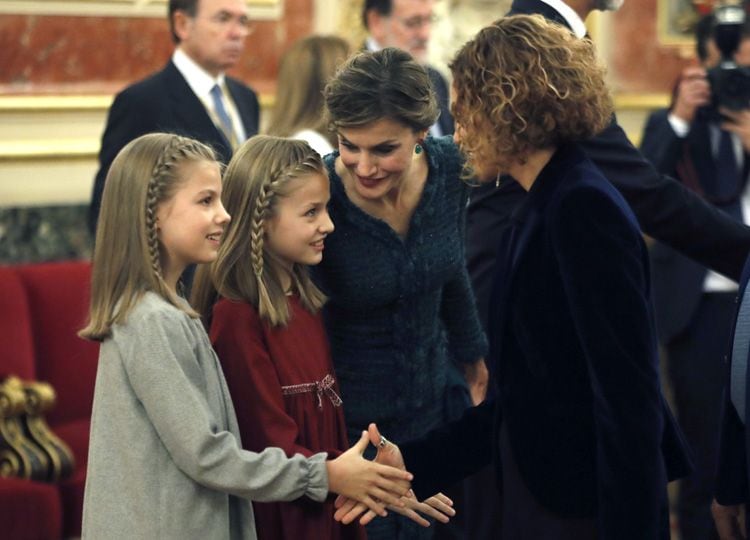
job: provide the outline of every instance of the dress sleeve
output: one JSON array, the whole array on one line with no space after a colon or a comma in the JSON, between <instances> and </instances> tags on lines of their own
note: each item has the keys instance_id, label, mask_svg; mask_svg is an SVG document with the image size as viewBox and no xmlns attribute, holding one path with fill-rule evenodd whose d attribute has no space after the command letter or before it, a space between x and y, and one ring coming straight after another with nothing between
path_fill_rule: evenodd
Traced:
<instances>
[{"instance_id":1,"label":"dress sleeve","mask_svg":"<svg viewBox=\"0 0 750 540\"><path fill-rule=\"evenodd\" d=\"M464 411L461 417L436 428L419 438L404 442L396 441L402 453L406 468L414 475L412 487L418 499L422 500L442 490L446 490L462 479L478 471L492 462L492 449L497 431L495 427L500 417L500 406L495 400L487 399L477 406L470 407Z\"/></svg>"},{"instance_id":2,"label":"dress sleeve","mask_svg":"<svg viewBox=\"0 0 750 540\"><path fill-rule=\"evenodd\" d=\"M461 263L458 270L453 277L444 284L441 308L441 316L448 334L450 351L456 361L463 364L468 363L473 363L486 356L488 348L487 341L480 322L476 304L465 262L465 233L466 211L468 200L468 186L460 186L458 202L459 206L458 215L458 246L446 246L445 249L456 249L456 255ZM460 182L459 178L447 180Z\"/></svg>"},{"instance_id":3,"label":"dress sleeve","mask_svg":"<svg viewBox=\"0 0 750 540\"><path fill-rule=\"evenodd\" d=\"M239 441L229 432L220 428L206 401L206 382L195 349L197 345L191 337L181 312L154 311L129 324L132 335L128 338L133 345L123 353L124 364L129 381L155 430L175 463L185 474L201 485L257 501L293 500L305 495L316 501L323 501L327 494L326 453L321 453L309 458L299 455L289 458L279 448L269 448L259 453L241 450Z\"/></svg>"},{"instance_id":4,"label":"dress sleeve","mask_svg":"<svg viewBox=\"0 0 750 540\"><path fill-rule=\"evenodd\" d=\"M312 456L315 452L298 444L299 430L296 421L286 412L281 385L274 360L270 356L262 324L254 310L248 304L226 302L216 306L211 327L211 340L222 364L236 411L244 446L250 450L258 451L270 446L280 447L289 457L295 454ZM333 458L341 454L340 450L332 448L325 451Z\"/></svg>"},{"instance_id":5,"label":"dress sleeve","mask_svg":"<svg viewBox=\"0 0 750 540\"><path fill-rule=\"evenodd\" d=\"M602 538L657 538L663 492L666 481L661 446L664 421L649 292L645 248L634 220L629 220L623 209L604 193L591 187L569 192L558 205L550 208L550 240L559 263L563 286L582 348L592 388L599 509L598 518Z\"/></svg>"}]
</instances>

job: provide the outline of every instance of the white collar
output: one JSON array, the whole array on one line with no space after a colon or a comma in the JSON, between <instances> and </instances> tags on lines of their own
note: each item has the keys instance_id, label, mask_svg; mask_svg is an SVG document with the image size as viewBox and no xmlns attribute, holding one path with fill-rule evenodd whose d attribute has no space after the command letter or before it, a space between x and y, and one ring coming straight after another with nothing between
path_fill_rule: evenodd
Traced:
<instances>
[{"instance_id":1,"label":"white collar","mask_svg":"<svg viewBox=\"0 0 750 540\"><path fill-rule=\"evenodd\" d=\"M576 37L583 38L587 32L584 22L576 12L562 0L540 0L549 6L559 13L563 17L570 27Z\"/></svg>"},{"instance_id":2,"label":"white collar","mask_svg":"<svg viewBox=\"0 0 750 540\"><path fill-rule=\"evenodd\" d=\"M216 77L214 77L201 67L180 48L176 47L172 57L173 62L195 94L200 98L205 98L209 96L211 88L216 84L223 85L225 77L223 73Z\"/></svg>"},{"instance_id":3,"label":"white collar","mask_svg":"<svg viewBox=\"0 0 750 540\"><path fill-rule=\"evenodd\" d=\"M366 51L375 52L379 51L383 48L372 36L368 36L365 41L365 48L368 50Z\"/></svg>"}]
</instances>

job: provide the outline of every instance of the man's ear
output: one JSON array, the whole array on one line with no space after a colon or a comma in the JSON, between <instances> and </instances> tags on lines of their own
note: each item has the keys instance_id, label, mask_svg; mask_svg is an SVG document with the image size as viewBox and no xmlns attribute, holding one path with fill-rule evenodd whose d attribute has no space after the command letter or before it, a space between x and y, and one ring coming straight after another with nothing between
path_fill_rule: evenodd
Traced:
<instances>
[{"instance_id":1,"label":"man's ear","mask_svg":"<svg viewBox=\"0 0 750 540\"><path fill-rule=\"evenodd\" d=\"M178 37L180 41L184 41L188 34L192 23L192 18L185 12L181 10L178 10L173 13L173 25L175 33Z\"/></svg>"},{"instance_id":2,"label":"man's ear","mask_svg":"<svg viewBox=\"0 0 750 540\"><path fill-rule=\"evenodd\" d=\"M380 46L385 46L384 40L385 34L385 24L387 17L381 14L374 9L370 9L366 14L367 28L369 33Z\"/></svg>"}]
</instances>

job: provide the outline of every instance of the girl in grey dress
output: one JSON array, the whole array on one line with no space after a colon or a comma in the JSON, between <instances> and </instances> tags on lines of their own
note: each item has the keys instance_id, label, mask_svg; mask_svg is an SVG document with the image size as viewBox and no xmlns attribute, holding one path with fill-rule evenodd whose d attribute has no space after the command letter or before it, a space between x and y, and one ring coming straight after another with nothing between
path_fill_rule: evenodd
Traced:
<instances>
[{"instance_id":1,"label":"girl in grey dress","mask_svg":"<svg viewBox=\"0 0 750 540\"><path fill-rule=\"evenodd\" d=\"M400 504L399 497L407 492L409 473L364 460L361 455L368 443L365 437L334 461L326 461L326 453L287 458L282 450L270 447L259 454L242 450L234 411L222 371L195 310L177 293L179 277L188 265L214 260L223 229L230 218L222 206L220 168L211 150L197 141L175 135L151 134L140 137L125 147L115 160L107 178L93 264L90 319L80 336L101 342L92 418L83 519L83 538L170 538L255 539L252 506L242 498L260 501L290 500L304 496L322 502L330 491L352 495L384 514L383 503Z\"/></svg>"}]
</instances>

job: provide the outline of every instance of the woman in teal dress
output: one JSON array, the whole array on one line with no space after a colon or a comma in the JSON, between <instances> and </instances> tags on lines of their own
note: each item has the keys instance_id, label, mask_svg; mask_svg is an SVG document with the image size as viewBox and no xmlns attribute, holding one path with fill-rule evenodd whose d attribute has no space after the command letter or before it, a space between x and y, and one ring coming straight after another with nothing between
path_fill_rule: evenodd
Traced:
<instances>
[{"instance_id":1,"label":"woman in teal dress","mask_svg":"<svg viewBox=\"0 0 750 540\"><path fill-rule=\"evenodd\" d=\"M338 150L325 158L331 182L330 215L337 228L327 239L323 261L315 270L318 282L330 299L323 310L334 364L347 410L346 420L351 440L373 421L395 440L415 438L461 413L470 403L468 388L475 402L483 399L488 375L483 360L487 348L476 311L464 258L464 220L469 187L459 179L463 163L450 136L436 139L425 136L439 113L426 71L406 53L393 48L371 53L361 53L347 63L325 89L325 97L331 128L338 134ZM368 525L369 539L429 538L432 532L395 515Z\"/></svg>"}]
</instances>

